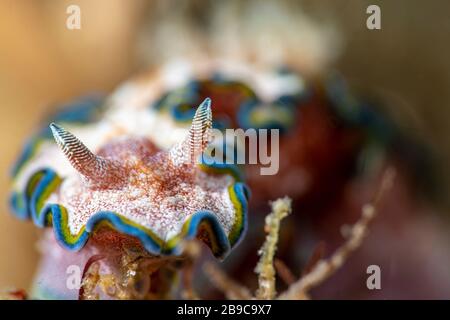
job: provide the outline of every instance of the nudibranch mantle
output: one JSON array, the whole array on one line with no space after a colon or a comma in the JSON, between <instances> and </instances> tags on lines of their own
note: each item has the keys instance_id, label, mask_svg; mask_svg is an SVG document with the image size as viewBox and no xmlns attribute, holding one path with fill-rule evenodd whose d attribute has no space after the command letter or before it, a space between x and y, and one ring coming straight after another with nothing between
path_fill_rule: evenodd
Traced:
<instances>
[{"instance_id":1,"label":"nudibranch mantle","mask_svg":"<svg viewBox=\"0 0 450 320\"><path fill-rule=\"evenodd\" d=\"M183 240L198 237L210 247L215 257L224 258L245 232L248 194L244 184L236 179L234 166L216 168L212 165L200 164L196 162L207 144L207 136L211 123L210 99L206 99L199 107L185 139L166 149L149 139L147 135L140 135L111 125L106 119L94 124L86 124L83 128L72 126L81 139L56 124L49 125L59 147L53 142L43 139L36 153L16 177L16 189L11 198L12 207L18 216L24 218L31 217L39 227L53 226L57 240L67 249L79 250L100 227L107 226L117 231L137 238L146 250L153 254L181 254ZM84 136L88 141L97 140L96 153L91 152L82 142Z\"/></svg>"}]
</instances>

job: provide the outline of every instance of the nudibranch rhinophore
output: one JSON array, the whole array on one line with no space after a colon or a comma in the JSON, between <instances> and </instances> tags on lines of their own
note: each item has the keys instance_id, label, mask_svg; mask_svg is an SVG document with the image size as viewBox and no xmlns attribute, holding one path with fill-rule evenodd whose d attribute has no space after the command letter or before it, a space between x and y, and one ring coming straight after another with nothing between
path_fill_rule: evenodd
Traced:
<instances>
[{"instance_id":1,"label":"nudibranch rhinophore","mask_svg":"<svg viewBox=\"0 0 450 320\"><path fill-rule=\"evenodd\" d=\"M203 241L217 258L224 258L242 237L246 228L248 192L246 186L238 177L235 165L221 165L219 169L213 164L202 163L204 151L210 141L210 131L212 124L211 100L207 98L197 107L190 128L183 127L147 108L136 106L114 109L114 101L104 101L99 120L79 122L70 118L58 117L58 124L52 122L49 127L56 144L45 130L28 144L15 170L14 191L11 198L12 209L19 218L31 218L38 227L52 227L53 232L47 231L40 244L43 258L35 283L33 293L36 298L78 298L77 286L71 286L67 273L78 268L82 270L95 259L100 259L100 274L120 274L122 268L144 257L149 258L152 272L134 272L156 285L144 287L139 280L132 283L141 291L126 290L119 295L117 289L93 290L93 295L133 298L164 298L171 289L177 257L183 254L185 240L197 238ZM131 256L137 260L126 261Z\"/></svg>"}]
</instances>

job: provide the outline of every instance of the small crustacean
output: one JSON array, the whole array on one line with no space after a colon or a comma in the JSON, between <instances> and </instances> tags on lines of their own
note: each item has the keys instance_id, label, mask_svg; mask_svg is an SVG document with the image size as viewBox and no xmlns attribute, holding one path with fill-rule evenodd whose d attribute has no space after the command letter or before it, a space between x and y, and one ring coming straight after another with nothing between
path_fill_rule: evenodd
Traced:
<instances>
[{"instance_id":1,"label":"small crustacean","mask_svg":"<svg viewBox=\"0 0 450 320\"><path fill-rule=\"evenodd\" d=\"M214 166L202 163L203 153L209 142L212 122L211 99L205 99L196 110L190 129L178 128L186 136L174 143L156 143L144 128L140 133L125 130L111 105L99 122L78 126L60 119L68 130L55 123L49 124L56 144L43 135L28 147L16 172L15 187L11 200L13 210L20 218L31 218L38 227L52 227L54 232L47 230L40 244L43 257L34 285L32 296L38 298L137 298L165 298L172 292L176 272L183 264L185 241L196 237L206 243L216 257L224 258L245 233L248 193L244 184L237 180L234 166L221 166L217 172ZM163 120L147 109L136 108L128 110L144 116L148 126ZM70 276L77 268L82 276L80 292ZM168 123L165 131L153 132L155 136L177 130Z\"/></svg>"}]
</instances>

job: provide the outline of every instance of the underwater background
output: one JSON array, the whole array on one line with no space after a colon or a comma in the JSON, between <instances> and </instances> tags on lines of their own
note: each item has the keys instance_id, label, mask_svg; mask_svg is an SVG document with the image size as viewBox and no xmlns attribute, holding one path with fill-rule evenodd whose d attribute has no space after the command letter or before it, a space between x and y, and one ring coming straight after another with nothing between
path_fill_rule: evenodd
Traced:
<instances>
[{"instance_id":1,"label":"underwater background","mask_svg":"<svg viewBox=\"0 0 450 320\"><path fill-rule=\"evenodd\" d=\"M60 104L77 96L92 92L109 93L120 83L141 70L156 67L173 52L194 50L182 32L189 32L189 40L201 38L215 50L222 44L232 50L233 25L233 21L247 21L248 34L243 32L242 37L251 47L252 35L259 34L263 36L271 28L276 31L282 21L305 34L305 71L312 74L336 69L350 82L359 88L370 89L392 102L388 113L411 137L424 142L430 148L439 181L436 189L431 191L434 206L439 215L448 216L449 202L448 189L450 154L450 46L448 39L450 32L450 3L446 1L335 1L270 1L228 2L220 5L211 1L127 1L123 0L69 1L22 1L0 0L0 95L1 107L0 128L1 138L0 178L0 287L28 287L38 260L36 245L38 233L32 225L17 220L9 214L8 201L10 185L9 171L26 138L42 118ZM366 7L376 2L382 9L382 31L369 31L366 27ZM82 29L73 31L65 27L66 7L70 4L78 4L82 9ZM279 55L276 45L268 47L260 47ZM450 250L450 242L447 235L446 245Z\"/></svg>"}]
</instances>

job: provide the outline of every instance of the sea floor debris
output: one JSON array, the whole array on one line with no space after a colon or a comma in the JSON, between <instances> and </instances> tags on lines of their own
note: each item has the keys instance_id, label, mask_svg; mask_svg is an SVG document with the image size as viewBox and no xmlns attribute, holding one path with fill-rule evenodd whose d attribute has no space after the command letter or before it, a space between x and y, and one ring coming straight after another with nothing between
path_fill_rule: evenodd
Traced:
<instances>
[{"instance_id":1,"label":"sea floor debris","mask_svg":"<svg viewBox=\"0 0 450 320\"><path fill-rule=\"evenodd\" d=\"M227 299L263 299L300 300L311 299L310 291L332 276L347 260L352 253L360 247L369 230L370 223L376 217L379 205L384 194L392 187L396 173L394 168L388 167L383 174L380 185L372 200L361 208L361 216L358 221L349 228L345 242L329 257L325 259L318 259L308 271L297 280L288 267L280 260L274 259L280 230L281 220L288 216L291 210L291 200L287 197L279 199L271 203L272 211L266 218L265 225L266 239L259 253L260 259L255 269L258 276L258 288L254 294L247 288L227 276L216 264L206 263L203 269L214 286L222 292ZM282 279L289 284L288 290L277 294L275 284L277 270Z\"/></svg>"}]
</instances>

